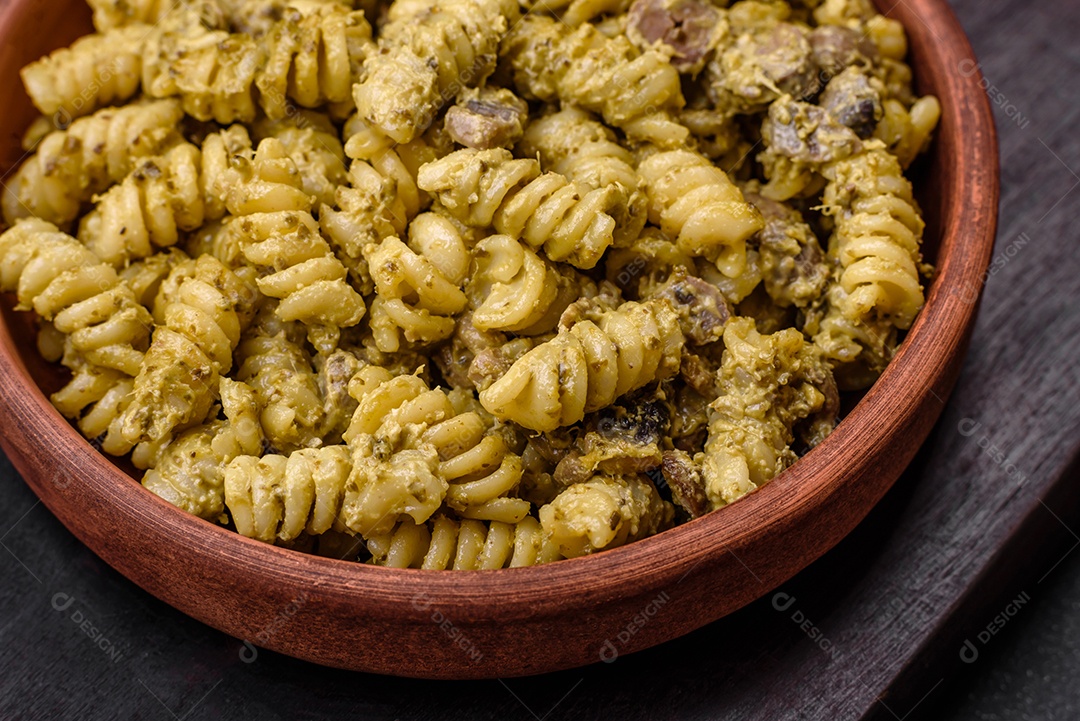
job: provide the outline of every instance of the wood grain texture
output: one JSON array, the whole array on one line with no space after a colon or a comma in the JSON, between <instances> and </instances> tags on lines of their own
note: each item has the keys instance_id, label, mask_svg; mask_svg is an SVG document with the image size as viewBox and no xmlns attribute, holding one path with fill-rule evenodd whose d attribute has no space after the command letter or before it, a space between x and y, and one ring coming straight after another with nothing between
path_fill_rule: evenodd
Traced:
<instances>
[{"instance_id":1,"label":"wood grain texture","mask_svg":"<svg viewBox=\"0 0 1080 721\"><path fill-rule=\"evenodd\" d=\"M331 672L265 652L250 666L240 662L241 645L171 611L130 585L85 550L7 474L3 488L8 502L0 516L5 546L28 566L6 553L0 606L6 617L1 654L0 716L169 717L156 698L180 715L192 710L191 718L291 718L308 715L441 719L530 717L515 695L538 715L553 718L859 718L870 712L891 718L878 696L901 718L915 706L915 719L933 700L915 705L949 670L925 665L935 658L958 665L957 647L946 638L986 626L1008 598L1039 588L1037 581L1075 540L1059 549L1031 543L1037 531L1065 530L1050 512L1069 523L1070 499L1053 491L1068 488L1080 422L1076 357L1080 348L1080 260L1075 251L1076 206L1063 196L1074 184L1080 149L1074 137L1077 103L1060 91L1080 69L1076 54L1052 55L1080 33L1079 9L965 2L958 5L991 83L1032 121L1023 129L997 108L1003 143L1004 216L997 253L1010 259L988 280L986 297L963 376L940 424L909 472L852 536L810 569L780 589L798 599L787 615L773 610L770 597L674 643L589 669L505 682L424 683ZM114 665L68 617L75 609L83 612L125 652ZM978 444L983 433L1013 461L1028 480L1019 486ZM789 617L797 608L838 650L823 653ZM64 614L49 604L59 591L76 597L78 604ZM982 434L963 437L956 428L964 417L983 423ZM1023 231L1031 239L1013 256L1004 255ZM1009 566L1027 566L1029 582L1009 575Z\"/></svg>"}]
</instances>

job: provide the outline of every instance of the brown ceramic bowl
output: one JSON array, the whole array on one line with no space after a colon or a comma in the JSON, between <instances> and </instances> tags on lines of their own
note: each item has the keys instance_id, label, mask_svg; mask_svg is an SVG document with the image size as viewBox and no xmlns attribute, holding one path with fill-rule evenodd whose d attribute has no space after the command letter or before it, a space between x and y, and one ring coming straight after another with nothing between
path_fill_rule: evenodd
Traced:
<instances>
[{"instance_id":1,"label":"brown ceramic bowl","mask_svg":"<svg viewBox=\"0 0 1080 721\"><path fill-rule=\"evenodd\" d=\"M924 307L892 365L825 442L763 489L725 509L624 548L540 567L466 573L387 569L308 556L253 541L183 513L149 493L89 444L51 407L44 393L58 386L59 376L38 358L29 320L12 313L8 298L0 325L0 412L3 447L40 499L78 538L129 579L177 609L231 635L299 658L342 668L427 678L473 678L533 674L606 660L677 637L732 612L773 589L826 552L852 530L897 479L938 418L960 368L994 238L998 197L998 158L993 121L970 45L945 0L882 2L907 27L919 90L936 94L944 107L941 125L918 186L928 221L926 252L939 268ZM20 159L19 136L35 116L18 79L19 67L91 30L83 0L0 0L0 90L5 112L0 115L0 167L7 171Z\"/></svg>"}]
</instances>

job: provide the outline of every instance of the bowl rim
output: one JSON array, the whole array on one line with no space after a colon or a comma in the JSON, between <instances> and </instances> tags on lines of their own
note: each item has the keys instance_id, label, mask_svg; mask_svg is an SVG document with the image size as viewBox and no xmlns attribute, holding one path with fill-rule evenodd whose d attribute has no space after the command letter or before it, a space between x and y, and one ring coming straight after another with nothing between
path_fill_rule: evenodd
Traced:
<instances>
[{"instance_id":1,"label":"bowl rim","mask_svg":"<svg viewBox=\"0 0 1080 721\"><path fill-rule=\"evenodd\" d=\"M942 103L950 122L961 122L961 111L975 113L975 118L963 118L980 132L957 132L956 158L964 158L974 172L952 174L950 212L943 213L939 230L941 247L950 249L939 265L925 304L892 363L828 438L773 481L734 504L645 539L595 555L532 567L465 573L386 568L308 555L258 542L183 512L146 490L95 449L52 406L34 382L15 348L11 327L0 319L0 415L20 419L47 418L46 435L34 440L17 436L10 427L0 430L1 443L37 495L51 508L51 491L25 468L22 458L43 447L65 450L53 463L63 472L88 479L93 488L77 489L123 506L154 535L187 545L190 553L242 558L247 571L270 583L317 588L345 602L361 603L372 617L425 622L431 614L413 601L420 596L452 613L498 621L529 617L547 609L565 613L677 583L699 565L754 544L777 529L804 517L866 474L883 445L894 442L922 408L928 393L943 399L953 385L947 362L932 368L935 348L956 346L970 331L994 241L999 188L997 141L992 114L977 67L965 76L957 67L976 56L946 0L901 0L889 12L933 26L941 66L934 69ZM21 3L11 3L0 10L0 28L10 28ZM877 425L888 402L888 425ZM930 52L925 42L914 51ZM0 42L10 41L0 29ZM983 204L972 202L981 193Z\"/></svg>"}]
</instances>

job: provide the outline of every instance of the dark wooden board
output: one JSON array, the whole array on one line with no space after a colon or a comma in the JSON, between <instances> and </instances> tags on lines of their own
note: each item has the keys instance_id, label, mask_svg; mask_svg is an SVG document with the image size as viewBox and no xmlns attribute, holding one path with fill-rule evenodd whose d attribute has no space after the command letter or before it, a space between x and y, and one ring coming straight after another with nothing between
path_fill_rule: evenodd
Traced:
<instances>
[{"instance_id":1,"label":"dark wooden board","mask_svg":"<svg viewBox=\"0 0 1080 721\"><path fill-rule=\"evenodd\" d=\"M1074 129L1080 107L1073 88L1080 69L1080 5L962 0L955 5L978 53L996 108L1002 150L1002 208L996 261L963 375L934 433L904 477L858 529L830 554L774 594L683 639L606 664L534 678L483 682L418 682L326 670L263 651L254 658L245 646L177 613L127 582L75 541L4 464L0 471L0 610L0 718L200 718L641 719L674 718L783 719L930 718L956 672L970 667L959 656L965 638L985 653L997 640L986 628L1025 609L1010 600L1040 597L1046 578L1079 543L1076 506L1080 400L1080 253L1077 240L1080 152ZM1080 694L1067 685L1059 693Z\"/></svg>"}]
</instances>

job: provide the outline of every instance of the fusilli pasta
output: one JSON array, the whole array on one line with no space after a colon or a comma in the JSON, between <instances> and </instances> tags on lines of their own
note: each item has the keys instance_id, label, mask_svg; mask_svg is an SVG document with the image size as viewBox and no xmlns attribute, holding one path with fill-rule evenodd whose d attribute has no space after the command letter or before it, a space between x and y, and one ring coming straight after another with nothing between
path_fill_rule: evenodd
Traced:
<instances>
[{"instance_id":1,"label":"fusilli pasta","mask_svg":"<svg viewBox=\"0 0 1080 721\"><path fill-rule=\"evenodd\" d=\"M556 547L561 555L572 558L619 546L654 534L671 525L674 517L674 508L667 502L662 500L651 481L642 474L624 476L601 475L571 486L562 492L549 504L539 510L540 520L545 536Z\"/></svg>"},{"instance_id":2,"label":"fusilli pasta","mask_svg":"<svg viewBox=\"0 0 1080 721\"><path fill-rule=\"evenodd\" d=\"M67 124L72 120L117 102L123 102L134 96L139 89L143 47L148 30L146 26L135 25L81 38L69 47L55 51L47 57L25 67L22 71L22 80L35 106L43 113L54 117L58 124Z\"/></svg>"},{"instance_id":3,"label":"fusilli pasta","mask_svg":"<svg viewBox=\"0 0 1080 721\"><path fill-rule=\"evenodd\" d=\"M535 518L527 517L514 524L496 521L456 520L444 515L438 515L425 525L418 525L405 518L391 533L374 536L368 540L368 549L373 555L372 562L377 565L401 568L476 570L529 566L557 560L560 556L554 545L547 540L539 523Z\"/></svg>"},{"instance_id":4,"label":"fusilli pasta","mask_svg":"<svg viewBox=\"0 0 1080 721\"><path fill-rule=\"evenodd\" d=\"M471 316L473 326L482 331L507 331L529 336L546 333L554 329L561 315L571 303L590 293L588 281L574 272L565 270L536 253L526 245L507 235L493 235L479 242L473 250L474 268L468 290L474 309Z\"/></svg>"},{"instance_id":5,"label":"fusilli pasta","mask_svg":"<svg viewBox=\"0 0 1080 721\"><path fill-rule=\"evenodd\" d=\"M482 151L463 149L421 167L418 176L419 187L433 194L447 213L471 227L495 227L498 231L523 240L535 249L543 246L548 258L586 269L594 267L613 241L616 224L613 214L625 217L627 198L614 186L592 189L553 172L541 173L537 160L513 158L511 152L501 149Z\"/></svg>"},{"instance_id":6,"label":"fusilli pasta","mask_svg":"<svg viewBox=\"0 0 1080 721\"><path fill-rule=\"evenodd\" d=\"M593 189L615 187L626 199L616 207L613 216L616 222L613 241L616 246L627 246L639 237L646 221L646 195L641 191L642 181L632 164L633 160L631 153L618 144L613 133L585 111L571 107L531 122L518 149L523 157L538 157L543 167L566 176L570 181L582 183Z\"/></svg>"},{"instance_id":7,"label":"fusilli pasta","mask_svg":"<svg viewBox=\"0 0 1080 721\"><path fill-rule=\"evenodd\" d=\"M220 378L220 395L224 419L216 419L182 433L161 449L156 458L151 459L152 466L144 475L142 482L144 487L171 504L201 518L221 523L225 506L225 473L227 465L235 458L243 454L256 454L261 452L263 440L253 391L246 384Z\"/></svg>"},{"instance_id":8,"label":"fusilli pasta","mask_svg":"<svg viewBox=\"0 0 1080 721\"><path fill-rule=\"evenodd\" d=\"M126 177L137 160L156 151L161 132L176 126L183 116L179 103L171 99L99 110L92 115L74 120L67 129L50 132L37 146L35 154L20 166L6 186L3 195L4 218L9 225L21 217L34 216L63 227L78 216L81 204Z\"/></svg>"},{"instance_id":9,"label":"fusilli pasta","mask_svg":"<svg viewBox=\"0 0 1080 721\"><path fill-rule=\"evenodd\" d=\"M651 141L663 146L676 147L685 143L689 133L670 116L684 105L678 73L660 52L652 49L640 52L623 36L608 38L588 24L572 29L555 20L530 13L515 25L504 41L502 50L512 66L515 85L530 96L545 101L560 99L598 113L610 124L620 128L635 139Z\"/></svg>"},{"instance_id":10,"label":"fusilli pasta","mask_svg":"<svg viewBox=\"0 0 1080 721\"><path fill-rule=\"evenodd\" d=\"M709 434L701 460L706 495L712 508L719 508L762 486L795 461L797 457L790 449L795 423L815 416L830 429L838 410L838 398L830 371L823 361L819 350L793 328L766 336L758 334L751 319L736 318L725 329L723 362L718 376L721 393L709 409ZM781 377L775 375L775 367L791 369ZM828 433L816 428L814 433Z\"/></svg>"},{"instance_id":11,"label":"fusilli pasta","mask_svg":"<svg viewBox=\"0 0 1080 721\"><path fill-rule=\"evenodd\" d=\"M174 245L179 241L181 233L199 228L206 219L200 185L201 154L196 146L177 138L174 143L160 155L141 160L124 180L96 199L97 207L83 218L79 227L79 239L104 261L119 267L130 261L147 257L160 248Z\"/></svg>"},{"instance_id":12,"label":"fusilli pasta","mask_svg":"<svg viewBox=\"0 0 1080 721\"><path fill-rule=\"evenodd\" d=\"M150 346L137 372L132 401L126 411L123 426L124 437L131 443L145 441L160 443L175 431L200 423L207 418L216 397L219 376L232 367L232 355L242 332L253 316L256 292L251 274L232 271L209 255L177 265L163 284L161 308L162 314L154 331Z\"/></svg>"},{"instance_id":13,"label":"fusilli pasta","mask_svg":"<svg viewBox=\"0 0 1080 721\"><path fill-rule=\"evenodd\" d=\"M445 339L454 331L454 317L466 307L467 299L461 288L469 269L470 256L461 234L453 223L440 216L430 213L417 216L410 225L408 246L395 236L387 238L377 245L371 244L365 250L365 256L375 285L377 296L372 302L370 324L378 349L385 352L397 352L404 341L411 344L428 344Z\"/></svg>"},{"instance_id":14,"label":"fusilli pasta","mask_svg":"<svg viewBox=\"0 0 1080 721\"><path fill-rule=\"evenodd\" d=\"M365 60L363 77L354 90L355 103L360 114L366 121L397 142L408 142L422 132L432 121L436 112L463 87L480 85L494 69L499 43L503 35L519 15L518 4L510 0L444 0L438 3L428 0L423 2L397 3L391 7L388 24L382 29L381 52L372 54Z\"/></svg>"},{"instance_id":15,"label":"fusilli pasta","mask_svg":"<svg viewBox=\"0 0 1080 721\"><path fill-rule=\"evenodd\" d=\"M888 318L898 329L907 329L923 304L923 293L919 280L918 265L921 261L919 249L924 224L913 198L910 183L903 177L898 159L871 141L863 152L829 166L823 171L830 180L822 200L836 220L828 254L840 264L839 281L846 294L842 311L852 321L862 321L872 316Z\"/></svg>"},{"instance_id":16,"label":"fusilli pasta","mask_svg":"<svg viewBox=\"0 0 1080 721\"><path fill-rule=\"evenodd\" d=\"M551 0L88 0L98 32L25 68L23 83L41 113L21 139L27 156L0 197L0 292L14 292L20 310L36 310L38 351L72 373L51 401L90 441L111 455L128 455L150 491L187 512L289 550L401 568L494 570L592 554L661 532L679 520L698 517L764 485L829 434L840 416L839 390L867 388L892 358L923 303L922 218L903 172L928 145L942 106L914 92L903 28L864 0Z\"/></svg>"},{"instance_id":17,"label":"fusilli pasta","mask_svg":"<svg viewBox=\"0 0 1080 721\"><path fill-rule=\"evenodd\" d=\"M683 337L674 310L664 301L647 301L643 303L627 302L614 311L601 311L591 314L525 354L500 378L480 394L480 401L487 410L497 417L536 431L550 431L582 420L584 414L606 406L625 393L677 373Z\"/></svg>"},{"instance_id":18,"label":"fusilli pasta","mask_svg":"<svg viewBox=\"0 0 1080 721\"><path fill-rule=\"evenodd\" d=\"M87 248L49 223L36 219L24 219L0 236L0 289L16 292L21 309L32 309L66 337L67 344L78 357L95 367L116 370L131 376L139 373L152 322L149 312L136 301L130 288L122 282L114 269L101 261Z\"/></svg>"},{"instance_id":19,"label":"fusilli pasta","mask_svg":"<svg viewBox=\"0 0 1080 721\"><path fill-rule=\"evenodd\" d=\"M743 271L746 261L746 240L763 226L761 215L753 206L746 202L741 192L721 169L717 168L704 156L689 150L673 150L653 154L643 160L639 167L649 199L649 219L675 240L679 249L691 255L705 257L715 262L720 270L729 277L736 277Z\"/></svg>"}]
</instances>

